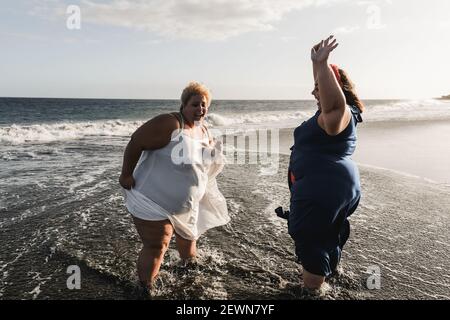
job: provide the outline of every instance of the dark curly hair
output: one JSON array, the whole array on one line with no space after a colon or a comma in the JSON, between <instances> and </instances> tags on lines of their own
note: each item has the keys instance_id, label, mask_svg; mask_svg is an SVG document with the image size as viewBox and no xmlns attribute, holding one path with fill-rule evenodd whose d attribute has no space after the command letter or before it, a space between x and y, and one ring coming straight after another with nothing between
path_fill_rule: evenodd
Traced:
<instances>
[{"instance_id":1,"label":"dark curly hair","mask_svg":"<svg viewBox=\"0 0 450 320\"><path fill-rule=\"evenodd\" d=\"M356 92L354 83L351 81L346 71L343 70L339 68L339 72L342 84L342 89L344 93L346 100L346 104L355 106L361 111L359 112L364 112L365 108L364 104L362 102L359 98Z\"/></svg>"}]
</instances>

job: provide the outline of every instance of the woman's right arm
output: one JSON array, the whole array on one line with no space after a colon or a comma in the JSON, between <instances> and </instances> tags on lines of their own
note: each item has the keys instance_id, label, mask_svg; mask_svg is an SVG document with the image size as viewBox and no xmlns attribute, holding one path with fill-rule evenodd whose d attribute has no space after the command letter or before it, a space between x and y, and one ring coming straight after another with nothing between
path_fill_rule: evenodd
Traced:
<instances>
[{"instance_id":1,"label":"woman's right arm","mask_svg":"<svg viewBox=\"0 0 450 320\"><path fill-rule=\"evenodd\" d=\"M147 122L137 129L132 135L130 140L125 149L123 160L122 171L119 180L120 185L126 189L131 189L135 183L133 176L133 172L141 155L142 151L147 150L153 150L161 148L165 146L170 142L173 132L179 128L178 120L172 115L168 114L164 114L156 117Z\"/></svg>"},{"instance_id":2,"label":"woman's right arm","mask_svg":"<svg viewBox=\"0 0 450 320\"><path fill-rule=\"evenodd\" d=\"M318 91L320 98L320 102L321 114L319 115L318 122L321 127L325 130L327 134L333 136L338 134L346 128L350 120L351 115L347 109L345 96L328 62L329 55L338 45L332 35L330 37L313 47L311 51L311 58L313 62L313 70L318 87Z\"/></svg>"}]
</instances>

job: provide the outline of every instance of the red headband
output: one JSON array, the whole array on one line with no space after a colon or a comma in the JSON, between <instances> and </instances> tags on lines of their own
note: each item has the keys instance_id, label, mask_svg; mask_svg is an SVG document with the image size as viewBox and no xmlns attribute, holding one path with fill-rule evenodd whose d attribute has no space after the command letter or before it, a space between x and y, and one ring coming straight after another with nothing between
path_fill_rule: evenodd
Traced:
<instances>
[{"instance_id":1,"label":"red headband","mask_svg":"<svg viewBox=\"0 0 450 320\"><path fill-rule=\"evenodd\" d=\"M338 66L333 64L330 64L330 66L340 86L342 87L343 85L341 78L341 75L340 75Z\"/></svg>"}]
</instances>

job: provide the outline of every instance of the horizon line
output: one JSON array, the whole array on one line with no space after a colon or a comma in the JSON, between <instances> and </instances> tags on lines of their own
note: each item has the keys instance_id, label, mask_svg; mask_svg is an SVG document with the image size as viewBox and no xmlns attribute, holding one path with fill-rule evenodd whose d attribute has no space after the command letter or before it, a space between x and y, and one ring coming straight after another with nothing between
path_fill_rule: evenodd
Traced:
<instances>
[{"instance_id":1,"label":"horizon line","mask_svg":"<svg viewBox=\"0 0 450 320\"><path fill-rule=\"evenodd\" d=\"M16 96L0 96L0 99L41 99L80 100L127 100L156 101L180 101L180 98L101 98L71 97L50 97ZM211 102L218 101L315 101L315 99L281 99L277 98L267 99L238 99L235 98L231 99L212 99ZM442 96L440 97L433 97L411 98L365 98L361 101L374 100L424 100L431 99L435 100L442 99L446 96Z\"/></svg>"}]
</instances>

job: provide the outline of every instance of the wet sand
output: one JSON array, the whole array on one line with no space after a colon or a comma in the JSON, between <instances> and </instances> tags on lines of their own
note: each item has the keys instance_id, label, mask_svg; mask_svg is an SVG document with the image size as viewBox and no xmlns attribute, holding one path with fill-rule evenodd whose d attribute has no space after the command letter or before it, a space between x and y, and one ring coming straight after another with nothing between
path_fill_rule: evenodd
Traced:
<instances>
[{"instance_id":1,"label":"wet sand","mask_svg":"<svg viewBox=\"0 0 450 320\"><path fill-rule=\"evenodd\" d=\"M331 289L321 296L312 296L301 288L301 269L295 261L293 242L287 233L286 222L276 217L273 211L278 205L288 206L289 196L284 176L289 157L281 155L279 175L261 177L259 168L254 165L229 165L219 179L220 187L226 197L232 221L228 225L208 231L199 241L199 264L193 267L182 266L173 243L166 256L156 287L154 299L327 299L450 299L450 217L450 190L446 187L383 170L360 166L363 196L359 208L351 219L352 233L343 254L342 266L344 273L330 280ZM93 197L52 206L39 216L32 216L13 224L2 226L2 260L9 261L2 267L3 273L1 285L2 299L142 299L136 289L135 263L140 244L130 217L124 209L120 192L115 188L105 190ZM69 265L78 265L82 269L82 290L68 290L66 286L67 275L66 270ZM380 289L369 290L367 286L368 270L372 265L380 269ZM114 177L109 177L109 183L114 184Z\"/></svg>"},{"instance_id":2,"label":"wet sand","mask_svg":"<svg viewBox=\"0 0 450 320\"><path fill-rule=\"evenodd\" d=\"M363 193L363 197L356 215L352 218L353 226L353 233L346 249L344 257L344 265L357 272L373 265L380 267L381 275L381 290L370 290L368 297L379 299L450 299L450 236L449 232L450 222L450 188L411 177L405 176L388 171L360 166Z\"/></svg>"},{"instance_id":3,"label":"wet sand","mask_svg":"<svg viewBox=\"0 0 450 320\"><path fill-rule=\"evenodd\" d=\"M343 265L360 275L373 265L379 267L381 272L381 290L368 290L366 298L385 299L450 299L450 234L449 229L450 221L450 150L447 145L450 140L450 126L447 120L446 121L378 122L365 123L358 128L358 147L353 158L357 161L361 174L363 197L358 210L352 219L352 235L344 254ZM280 152L287 153L292 143L292 129L287 129L280 132Z\"/></svg>"}]
</instances>

